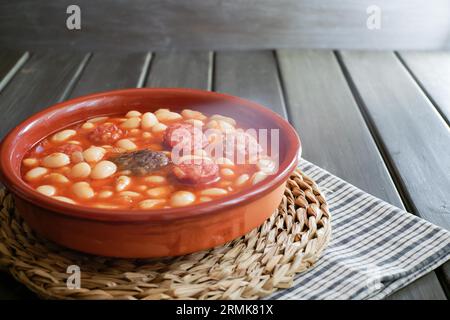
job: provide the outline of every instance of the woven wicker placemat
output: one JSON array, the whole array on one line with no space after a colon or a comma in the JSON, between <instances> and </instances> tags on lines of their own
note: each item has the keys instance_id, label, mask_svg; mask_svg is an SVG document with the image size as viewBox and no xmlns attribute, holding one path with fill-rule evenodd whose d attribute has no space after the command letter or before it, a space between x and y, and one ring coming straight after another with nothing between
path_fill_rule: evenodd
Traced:
<instances>
[{"instance_id":1,"label":"woven wicker placemat","mask_svg":"<svg viewBox=\"0 0 450 320\"><path fill-rule=\"evenodd\" d=\"M330 216L326 202L315 182L297 169L290 177L280 206L266 222L246 235L216 248L174 258L156 259L115 259L88 255L63 248L40 237L33 233L16 212L11 195L5 189L0 190L0 267L7 270L19 281L43 298L60 299L255 299L269 295L276 290L291 287L295 273L302 272L313 266L328 243L331 232ZM67 287L67 280L71 275L66 268L72 265L78 265L81 271L81 285L79 289Z\"/></svg>"}]
</instances>

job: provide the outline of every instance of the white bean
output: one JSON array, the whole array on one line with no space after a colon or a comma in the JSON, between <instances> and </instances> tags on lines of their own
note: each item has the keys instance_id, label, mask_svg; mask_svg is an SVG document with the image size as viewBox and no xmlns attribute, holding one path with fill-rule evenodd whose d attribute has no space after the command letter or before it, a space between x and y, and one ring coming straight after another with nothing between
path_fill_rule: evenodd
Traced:
<instances>
[{"instance_id":1,"label":"white bean","mask_svg":"<svg viewBox=\"0 0 450 320\"><path fill-rule=\"evenodd\" d=\"M266 178L267 178L267 174L261 171L257 171L252 177L252 184L254 185L262 181Z\"/></svg>"},{"instance_id":2,"label":"white bean","mask_svg":"<svg viewBox=\"0 0 450 320\"><path fill-rule=\"evenodd\" d=\"M233 131L235 130L234 126L228 122L223 120L210 120L206 125L207 128L210 129L216 129L222 131L222 132Z\"/></svg>"},{"instance_id":3,"label":"white bean","mask_svg":"<svg viewBox=\"0 0 450 320\"><path fill-rule=\"evenodd\" d=\"M234 162L233 161L229 159L224 157L221 157L216 159L216 164L218 164L222 166L234 166Z\"/></svg>"},{"instance_id":4,"label":"white bean","mask_svg":"<svg viewBox=\"0 0 450 320\"><path fill-rule=\"evenodd\" d=\"M84 123L81 127L82 129L89 130L94 128L96 126L91 122L88 122Z\"/></svg>"},{"instance_id":5,"label":"white bean","mask_svg":"<svg viewBox=\"0 0 450 320\"><path fill-rule=\"evenodd\" d=\"M146 193L151 197L154 198L161 198L167 196L169 193L170 195L171 190L168 186L165 186L161 187L157 187L148 189Z\"/></svg>"},{"instance_id":6,"label":"white bean","mask_svg":"<svg viewBox=\"0 0 450 320\"><path fill-rule=\"evenodd\" d=\"M88 123L94 123L103 121L109 118L107 117L97 117L87 120Z\"/></svg>"},{"instance_id":7,"label":"white bean","mask_svg":"<svg viewBox=\"0 0 450 320\"><path fill-rule=\"evenodd\" d=\"M276 165L274 161L270 159L264 158L260 159L259 159L256 164L259 170L267 174L271 174L275 172L276 168Z\"/></svg>"},{"instance_id":8,"label":"white bean","mask_svg":"<svg viewBox=\"0 0 450 320\"><path fill-rule=\"evenodd\" d=\"M196 119L189 119L184 121L185 123L189 123L195 126L196 127L200 128L204 125L203 121Z\"/></svg>"},{"instance_id":9,"label":"white bean","mask_svg":"<svg viewBox=\"0 0 450 320\"><path fill-rule=\"evenodd\" d=\"M60 173L51 173L47 176L46 177L46 181L47 179L50 181L54 183L68 183L69 181L69 179L67 177Z\"/></svg>"},{"instance_id":10,"label":"white bean","mask_svg":"<svg viewBox=\"0 0 450 320\"><path fill-rule=\"evenodd\" d=\"M210 120L208 123L207 121L206 128L211 129L219 129L219 124L217 120Z\"/></svg>"},{"instance_id":11,"label":"white bean","mask_svg":"<svg viewBox=\"0 0 450 320\"><path fill-rule=\"evenodd\" d=\"M56 188L54 186L48 185L42 185L38 187L37 186L36 191L37 191L42 194L47 196L51 196L55 195L56 191Z\"/></svg>"},{"instance_id":12,"label":"white bean","mask_svg":"<svg viewBox=\"0 0 450 320\"><path fill-rule=\"evenodd\" d=\"M103 190L105 191L101 191L98 193L98 197L102 199L110 198L115 193L109 190Z\"/></svg>"},{"instance_id":13,"label":"white bean","mask_svg":"<svg viewBox=\"0 0 450 320\"><path fill-rule=\"evenodd\" d=\"M63 153L57 152L58 153L53 153L45 157L42 161L43 166L49 168L59 168L69 164L70 160L69 156Z\"/></svg>"},{"instance_id":14,"label":"white bean","mask_svg":"<svg viewBox=\"0 0 450 320\"><path fill-rule=\"evenodd\" d=\"M201 120L205 120L207 117L203 114L201 112L188 109L184 109L181 113L182 116L187 119Z\"/></svg>"},{"instance_id":15,"label":"white bean","mask_svg":"<svg viewBox=\"0 0 450 320\"><path fill-rule=\"evenodd\" d=\"M240 186L246 183L250 178L248 174L243 174L237 178L235 182L236 187L237 186Z\"/></svg>"},{"instance_id":16,"label":"white bean","mask_svg":"<svg viewBox=\"0 0 450 320\"><path fill-rule=\"evenodd\" d=\"M166 108L161 108L157 110L153 113L156 115L158 113L170 112L170 110Z\"/></svg>"},{"instance_id":17,"label":"white bean","mask_svg":"<svg viewBox=\"0 0 450 320\"><path fill-rule=\"evenodd\" d=\"M59 196L55 196L52 198L63 202L64 202L72 204L76 204L77 203L73 200L67 197Z\"/></svg>"},{"instance_id":18,"label":"white bean","mask_svg":"<svg viewBox=\"0 0 450 320\"><path fill-rule=\"evenodd\" d=\"M94 197L94 191L91 187L89 183L83 181L81 182L76 182L72 187L72 192L79 198L88 199Z\"/></svg>"},{"instance_id":19,"label":"white bean","mask_svg":"<svg viewBox=\"0 0 450 320\"><path fill-rule=\"evenodd\" d=\"M139 128L141 121L141 119L137 117L133 117L129 118L121 124L122 127L126 129L130 129Z\"/></svg>"},{"instance_id":20,"label":"white bean","mask_svg":"<svg viewBox=\"0 0 450 320\"><path fill-rule=\"evenodd\" d=\"M129 139L121 139L115 144L119 147L124 149L128 151L135 150L137 147L135 143Z\"/></svg>"},{"instance_id":21,"label":"white bean","mask_svg":"<svg viewBox=\"0 0 450 320\"><path fill-rule=\"evenodd\" d=\"M202 202L207 202L213 200L212 198L203 196L199 198L199 201Z\"/></svg>"},{"instance_id":22,"label":"white bean","mask_svg":"<svg viewBox=\"0 0 450 320\"><path fill-rule=\"evenodd\" d=\"M108 198L112 196L113 194L113 192L108 190L104 190L104 191L99 192L98 197L104 199L104 198Z\"/></svg>"},{"instance_id":23,"label":"white bean","mask_svg":"<svg viewBox=\"0 0 450 320\"><path fill-rule=\"evenodd\" d=\"M48 172L48 169L41 167L36 167L32 169L25 174L25 179L29 181L37 179L41 177Z\"/></svg>"},{"instance_id":24,"label":"white bean","mask_svg":"<svg viewBox=\"0 0 450 320\"><path fill-rule=\"evenodd\" d=\"M26 158L25 160L24 158L22 162L24 166L31 167L37 166L39 162L38 161L36 158Z\"/></svg>"},{"instance_id":25,"label":"white bean","mask_svg":"<svg viewBox=\"0 0 450 320\"><path fill-rule=\"evenodd\" d=\"M139 193L131 191L123 191L119 193L120 196L125 197L139 197L143 196Z\"/></svg>"},{"instance_id":26,"label":"white bean","mask_svg":"<svg viewBox=\"0 0 450 320\"><path fill-rule=\"evenodd\" d=\"M158 119L157 118L154 114L150 112L147 112L143 114L141 124L142 129L146 130L151 128L158 123Z\"/></svg>"},{"instance_id":27,"label":"white bean","mask_svg":"<svg viewBox=\"0 0 450 320\"><path fill-rule=\"evenodd\" d=\"M144 200L140 202L139 203L139 207L143 209L149 209L154 207L158 205L164 204L167 201L164 199L146 199L148 200Z\"/></svg>"},{"instance_id":28,"label":"white bean","mask_svg":"<svg viewBox=\"0 0 450 320\"><path fill-rule=\"evenodd\" d=\"M218 129L224 132L230 131L234 131L235 129L233 125L226 121L221 120L217 120Z\"/></svg>"},{"instance_id":29,"label":"white bean","mask_svg":"<svg viewBox=\"0 0 450 320\"><path fill-rule=\"evenodd\" d=\"M142 115L139 111L133 110L130 111L124 116L128 118L136 117L140 117Z\"/></svg>"},{"instance_id":30,"label":"white bean","mask_svg":"<svg viewBox=\"0 0 450 320\"><path fill-rule=\"evenodd\" d=\"M153 175L152 176L148 176L144 178L144 181L148 183L155 184L162 184L166 182L167 181L165 177L161 176Z\"/></svg>"},{"instance_id":31,"label":"white bean","mask_svg":"<svg viewBox=\"0 0 450 320\"><path fill-rule=\"evenodd\" d=\"M105 149L101 147L92 146L85 150L84 149L83 156L85 161L90 162L96 162L100 161L103 157L106 151Z\"/></svg>"},{"instance_id":32,"label":"white bean","mask_svg":"<svg viewBox=\"0 0 450 320\"><path fill-rule=\"evenodd\" d=\"M220 170L222 171L221 172L222 176L226 177L230 177L234 176L234 171L228 168L224 168Z\"/></svg>"},{"instance_id":33,"label":"white bean","mask_svg":"<svg viewBox=\"0 0 450 320\"><path fill-rule=\"evenodd\" d=\"M121 175L123 176L120 176L116 179L115 188L116 191L122 191L126 189L130 184L131 182L131 178L127 176Z\"/></svg>"},{"instance_id":34,"label":"white bean","mask_svg":"<svg viewBox=\"0 0 450 320\"><path fill-rule=\"evenodd\" d=\"M172 121L182 119L182 116L176 112L164 111L165 112L161 112L155 113L155 114L158 120L158 121L163 122Z\"/></svg>"},{"instance_id":35,"label":"white bean","mask_svg":"<svg viewBox=\"0 0 450 320\"><path fill-rule=\"evenodd\" d=\"M130 136L134 136L138 135L141 131L140 129L134 128L136 129L132 129L128 131L128 135ZM131 140L135 140L136 138L134 137L132 138L129 139Z\"/></svg>"},{"instance_id":36,"label":"white bean","mask_svg":"<svg viewBox=\"0 0 450 320\"><path fill-rule=\"evenodd\" d=\"M96 164L91 173L91 178L96 179L104 179L109 177L114 174L117 170L117 167L113 162L105 160Z\"/></svg>"},{"instance_id":37,"label":"white bean","mask_svg":"<svg viewBox=\"0 0 450 320\"><path fill-rule=\"evenodd\" d=\"M77 145L81 145L81 142L76 140L71 140L66 143L68 143Z\"/></svg>"},{"instance_id":38,"label":"white bean","mask_svg":"<svg viewBox=\"0 0 450 320\"><path fill-rule=\"evenodd\" d=\"M69 174L71 178L84 178L88 177L91 173L91 168L89 164L85 162L81 162L73 166Z\"/></svg>"},{"instance_id":39,"label":"white bean","mask_svg":"<svg viewBox=\"0 0 450 320\"><path fill-rule=\"evenodd\" d=\"M224 195L228 193L227 190L220 188L207 188L209 189L205 189L201 191L200 190L200 195L205 196L217 196Z\"/></svg>"},{"instance_id":40,"label":"white bean","mask_svg":"<svg viewBox=\"0 0 450 320\"><path fill-rule=\"evenodd\" d=\"M61 142L66 140L75 135L76 135L76 131L71 129L67 129L59 132L53 135L51 139L55 142Z\"/></svg>"},{"instance_id":41,"label":"white bean","mask_svg":"<svg viewBox=\"0 0 450 320\"><path fill-rule=\"evenodd\" d=\"M236 126L236 121L232 118L221 115L216 114L214 115L213 115L208 119L213 120L220 120L225 121L234 126Z\"/></svg>"},{"instance_id":42,"label":"white bean","mask_svg":"<svg viewBox=\"0 0 450 320\"><path fill-rule=\"evenodd\" d=\"M180 207L188 205L194 202L196 198L194 194L190 192L186 191L176 191L172 196L170 200L170 202L171 206L176 207Z\"/></svg>"},{"instance_id":43,"label":"white bean","mask_svg":"<svg viewBox=\"0 0 450 320\"><path fill-rule=\"evenodd\" d=\"M161 123L158 123L152 127L152 132L155 133L159 133L164 132L167 128L167 126Z\"/></svg>"}]
</instances>

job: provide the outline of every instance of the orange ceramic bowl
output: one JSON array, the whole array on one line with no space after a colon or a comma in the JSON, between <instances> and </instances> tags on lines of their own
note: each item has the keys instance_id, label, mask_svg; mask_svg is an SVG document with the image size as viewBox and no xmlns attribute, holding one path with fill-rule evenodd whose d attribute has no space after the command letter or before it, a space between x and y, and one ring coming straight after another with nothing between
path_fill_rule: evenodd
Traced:
<instances>
[{"instance_id":1,"label":"orange ceramic bowl","mask_svg":"<svg viewBox=\"0 0 450 320\"><path fill-rule=\"evenodd\" d=\"M232 96L205 91L185 89L127 89L84 96L55 105L36 114L20 124L7 135L0 146L0 179L12 193L18 210L30 227L43 236L61 245L87 253L107 256L137 258L181 255L217 246L240 236L261 225L277 207L281 200L287 179L297 165L301 149L299 137L289 123L277 114L262 106L253 102ZM131 109L142 111L154 111L159 108L169 108L180 111L185 108L195 109L208 114L218 113L235 118L244 127L272 129L279 129L280 143L280 159L279 170L275 176L243 191L210 202L179 208L144 210L113 210L84 207L61 202L40 194L28 186L21 178L20 167L24 154L39 141L47 136L68 126L91 117L124 113Z\"/></svg>"}]
</instances>

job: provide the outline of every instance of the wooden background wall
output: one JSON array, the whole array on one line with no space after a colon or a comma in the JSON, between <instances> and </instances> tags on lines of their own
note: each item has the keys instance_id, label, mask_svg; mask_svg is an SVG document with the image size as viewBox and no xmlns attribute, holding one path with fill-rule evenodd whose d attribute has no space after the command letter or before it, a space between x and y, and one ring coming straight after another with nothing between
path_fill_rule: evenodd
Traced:
<instances>
[{"instance_id":1,"label":"wooden background wall","mask_svg":"<svg viewBox=\"0 0 450 320\"><path fill-rule=\"evenodd\" d=\"M236 49L293 48L388 49L435 49L450 48L450 1L446 0L104 0L100 1L80 0L0 0L0 47L25 49L38 48L89 50L122 50L133 51L179 49ZM66 27L66 7L72 3L81 7L81 30L69 31ZM381 10L381 30L369 30L366 25L368 15L366 11L370 5L377 5Z\"/></svg>"}]
</instances>

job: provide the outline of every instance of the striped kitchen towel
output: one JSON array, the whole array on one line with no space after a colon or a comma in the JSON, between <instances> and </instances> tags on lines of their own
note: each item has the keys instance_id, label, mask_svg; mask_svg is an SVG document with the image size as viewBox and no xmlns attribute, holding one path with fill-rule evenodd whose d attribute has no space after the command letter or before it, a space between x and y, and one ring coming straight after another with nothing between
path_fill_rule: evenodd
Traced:
<instances>
[{"instance_id":1,"label":"striped kitchen towel","mask_svg":"<svg viewBox=\"0 0 450 320\"><path fill-rule=\"evenodd\" d=\"M314 268L297 276L291 288L276 292L267 299L381 299L405 286L441 265L450 259L450 232L441 228L370 195L303 159L299 167L303 172L315 180L325 195L330 209L332 225L331 241Z\"/></svg>"}]
</instances>

